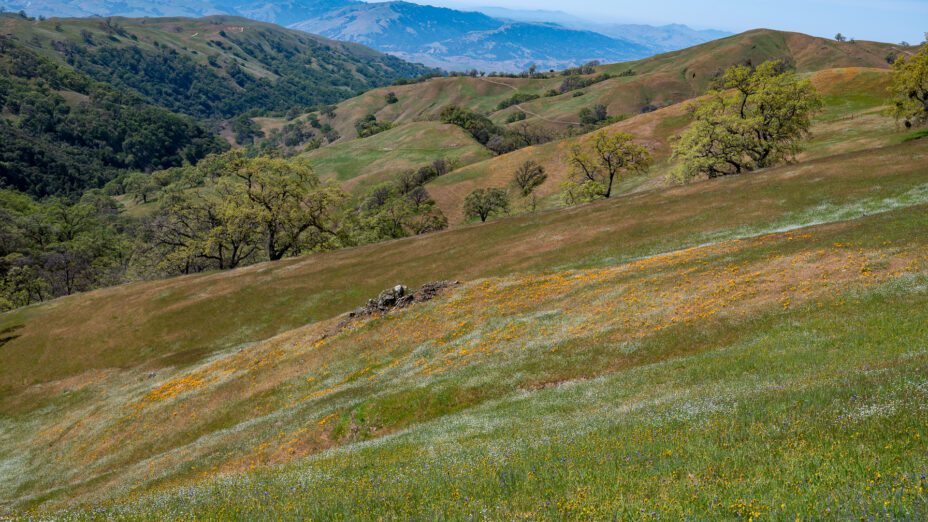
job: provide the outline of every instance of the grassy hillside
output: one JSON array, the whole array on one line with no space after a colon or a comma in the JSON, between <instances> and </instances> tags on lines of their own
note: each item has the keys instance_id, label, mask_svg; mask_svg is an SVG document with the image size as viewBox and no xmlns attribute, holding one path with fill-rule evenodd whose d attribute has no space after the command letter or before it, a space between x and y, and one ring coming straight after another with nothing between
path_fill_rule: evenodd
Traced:
<instances>
[{"instance_id":1,"label":"grassy hillside","mask_svg":"<svg viewBox=\"0 0 928 522\"><path fill-rule=\"evenodd\" d=\"M928 141L901 130L884 113L887 72L866 62L884 48L877 44L841 45L763 31L740 36L755 49L717 43L710 58L680 52L648 62L659 79L665 59L689 70L721 62L788 52L826 100L800 161L757 172L680 186L666 184L671 141L688 122L685 102L626 119L612 127L634 133L658 158L652 174L623 182L619 196L587 205L541 211L420 236L220 272L129 284L62 298L0 315L0 518L153 520L172 519L453 520L750 519L922 519L928 517L928 381ZM460 130L421 117L450 100L491 110L513 90L541 88L555 79L443 79L395 89L399 102L388 104L379 90L340 104L335 120L389 110L398 126L373 137L340 142L308 154L322 176L363 188L436 157L455 157L465 166L427 185L451 219L460 222L460 200L474 187L504 185L520 162L532 158L548 168L544 207L556 206L554 191L565 175L562 157L579 136L492 158ZM395 284L414 286L436 280L460 281L434 300L398 311L347 321L345 314ZM435 84L449 88L422 99L415 94Z\"/></svg>"},{"instance_id":2,"label":"grassy hillside","mask_svg":"<svg viewBox=\"0 0 928 522\"><path fill-rule=\"evenodd\" d=\"M883 489L871 489L859 504L844 504L876 472L895 485L924 463L923 440L915 438L925 414L906 385L921 369L920 340L928 335L920 316L893 323L894 310L924 296L928 244L924 240L928 141L825 158L750 176L636 194L566 211L550 212L406 240L223 273L117 287L0 315L4 335L2 461L4 502L20 507L102 500L226 474L257 470L185 491L118 508L124 516L169 516L182 507L215 517L221 504L246 519L268 507L330 519L337 512L372 518L394 507L423 518L441 512L458 516L489 505L501 519L528 510L548 518L582 509L619 510L602 496L621 490L625 505L674 513L706 513L712 506L814 515L826 506L856 514L883 506ZM464 279L465 286L433 304L353 326L331 337L335 316L397 281L412 284L439 278ZM373 478L391 469L421 493L409 498ZM762 480L764 466L785 465L791 479L786 485L767 488ZM914 496L889 497L899 514L925 508ZM482 479L486 470L512 471L510 487ZM780 440L806 441L797 446L782 445L762 459L756 451ZM647 495L641 485L666 472L665 486ZM819 481L798 500L789 488L812 479ZM354 479L363 483L349 495L328 494ZM534 504L530 492L543 485L551 503ZM881 464L868 464L866 447L880 448ZM687 474L699 477L696 498L676 494L694 485ZM317 486L295 480L297 476L329 476ZM610 460L593 459L593 448L606 444ZM809 459L825 463L819 476L805 470ZM263 469L317 454L293 468ZM858 368L893 368L870 378ZM806 406L783 418L783 408L798 402ZM698 424L700 437L681 437ZM480 506L459 501L477 496Z\"/></svg>"},{"instance_id":3,"label":"grassy hillside","mask_svg":"<svg viewBox=\"0 0 928 522\"><path fill-rule=\"evenodd\" d=\"M679 51L637 61L597 67L595 72L581 77L592 78L602 73L611 73L614 78L554 97L543 96L550 90L558 88L565 79L558 74L535 78L437 78L418 84L377 89L339 104L336 118L331 122L345 140L355 136L352 126L354 121L368 113L375 113L379 119L399 123L436 118L445 105L457 104L478 112L489 113L497 123L502 123L516 107L496 111L497 105L517 92L542 96L537 100L524 103L521 107L530 112L528 120L564 129L570 126L561 122L577 122L577 113L582 109L600 103L607 105L611 114L637 115L647 105L659 107L675 104L702 94L718 74L730 66L748 63L758 64L771 59L783 60L803 73L845 67L888 68L887 56L892 53L903 54L912 50L895 45L871 42L842 43L795 33L766 30L756 30ZM383 99L390 90L397 93L400 102L392 106ZM634 76L618 76L632 70Z\"/></svg>"},{"instance_id":4,"label":"grassy hillside","mask_svg":"<svg viewBox=\"0 0 928 522\"><path fill-rule=\"evenodd\" d=\"M394 179L400 173L427 165L437 159L447 159L459 164L470 164L490 157L491 153L459 127L433 122L413 122L369 137L340 143L305 154L320 178L336 180L348 188L368 187L373 184Z\"/></svg>"},{"instance_id":5,"label":"grassy hillside","mask_svg":"<svg viewBox=\"0 0 928 522\"><path fill-rule=\"evenodd\" d=\"M733 65L780 59L811 79L826 98L827 109L816 124L816 137L804 158L819 157L843 150L855 150L860 146L878 146L891 141L896 129L891 119L881 115L888 85L888 56L912 51L895 45L870 42L837 42L795 33L757 30L679 51L634 62L602 66L580 79L590 79L607 72L614 77L558 96L548 96L549 91L558 89L565 78L557 74L533 78L437 78L421 83L375 89L337 105L334 117L319 117L338 131L341 144L356 139L355 122L369 113L400 128L408 123L437 120L439 112L448 105L458 105L490 116L493 121L503 126L511 113L521 110L527 114L526 123L564 132L575 127L580 110L599 104L607 105L609 114L628 117L611 128L633 133L652 148L658 160L651 177L627 181L620 189L625 191L655 186L669 171L670 142L687 124L685 103L704 92L718 74ZM546 206L558 206L559 183L568 176L564 160L571 145L588 138L580 137L526 149L472 164L462 164L459 171L430 183L429 190L453 224L462 222L462 201L473 188L506 185L516 167L529 158L546 167L550 180L538 190ZM339 148L318 154L325 157L322 169L335 162L357 170L343 177L366 176L364 164L353 160L352 148ZM497 106L517 93L539 96L534 100L500 110ZM284 120L263 119L258 122L267 130L282 125ZM660 108L656 113L640 114L645 107ZM397 103L385 101L389 92L396 93ZM374 172L379 180L382 170L375 168ZM621 76L631 70L634 75Z\"/></svg>"},{"instance_id":6,"label":"grassy hillside","mask_svg":"<svg viewBox=\"0 0 928 522\"><path fill-rule=\"evenodd\" d=\"M902 140L906 134L885 111L890 75L885 69L860 68L841 68L810 73L810 79L824 98L825 107L812 128L813 136L800 160L824 157L838 153L879 147ZM570 175L565 161L572 145L588 141L590 136L586 135L528 148L465 166L430 183L428 189L452 223L460 223L463 219L462 206L464 198L475 188L508 185L517 167L527 160L535 161L545 167L550 179L537 190L545 206L554 207L562 205L559 199L560 185ZM648 189L664 185L673 168L670 158L673 139L681 133L690 122L686 112L690 102L685 102L640 115L609 126L607 130L631 133L651 150L656 162L649 175L624 181L619 188L622 192Z\"/></svg>"}]
</instances>

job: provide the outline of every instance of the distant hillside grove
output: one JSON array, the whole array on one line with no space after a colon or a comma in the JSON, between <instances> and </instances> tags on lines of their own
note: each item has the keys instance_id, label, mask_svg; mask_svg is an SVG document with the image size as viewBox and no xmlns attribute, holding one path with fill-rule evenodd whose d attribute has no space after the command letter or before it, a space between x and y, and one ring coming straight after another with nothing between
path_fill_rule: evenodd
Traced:
<instances>
[{"instance_id":1,"label":"distant hillside grove","mask_svg":"<svg viewBox=\"0 0 928 522\"><path fill-rule=\"evenodd\" d=\"M198 102L152 84L139 86L131 75L116 72L149 62L133 62L136 51L89 47L64 54L65 62L49 58L51 43L41 53L10 37L0 39L0 134L0 180L0 311L48 299L128 281L240 267L248 264L444 230L449 223L429 193L428 184L455 169L455 162L438 158L385 182L351 194L332 182L321 181L306 160L287 153L309 136L336 133L313 116L300 123L295 120L258 143L252 137L259 132L240 111L257 109L246 95L239 106ZM689 125L674 145L675 182L743 174L793 160L809 135L812 119L823 103L814 88L782 62L772 61L755 66L737 65L720 74L712 88L691 106ZM571 134L588 134L563 153L570 177L559 188L564 204L572 205L613 197L619 182L649 171L653 152L631 134L610 131L604 126L616 121L603 106L585 108ZM476 189L462 201L467 219L480 222L513 212L535 212L537 188L550 182L545 167L527 160L514 168L506 185ZM477 142L498 155L565 136L525 124L498 125L481 113L450 104L440 111L440 121L463 128ZM898 120L911 127L928 125L928 49L894 62L891 106ZM370 136L389 130L392 124L371 114L354 123L359 137ZM233 151L216 133L216 123L234 114L236 140L246 145ZM181 55L167 50L159 59L166 71L180 72ZM94 70L109 60L97 52L112 53L119 69ZM95 42L109 39L104 25L88 38ZM116 41L132 40L131 33L112 27ZM262 112L286 108L272 97ZM321 104L316 113L335 115L332 105ZM508 107L527 102L525 96L512 96ZM138 213L124 211L124 204L148 210ZM385 104L396 103L396 93L386 93ZM227 64L220 66L228 73L237 69Z\"/></svg>"},{"instance_id":2,"label":"distant hillside grove","mask_svg":"<svg viewBox=\"0 0 928 522\"><path fill-rule=\"evenodd\" d=\"M234 18L129 20L89 19L42 21L0 13L7 34L0 34L0 161L0 184L40 197L52 196L77 197L86 189L99 188L125 170L148 172L194 163L205 156L229 148L217 132L224 119L241 123L241 118L321 107L349 98L361 92L406 78L434 75L436 71L356 46L346 47L303 33ZM247 28L229 29L230 24L251 23Z\"/></svg>"}]
</instances>

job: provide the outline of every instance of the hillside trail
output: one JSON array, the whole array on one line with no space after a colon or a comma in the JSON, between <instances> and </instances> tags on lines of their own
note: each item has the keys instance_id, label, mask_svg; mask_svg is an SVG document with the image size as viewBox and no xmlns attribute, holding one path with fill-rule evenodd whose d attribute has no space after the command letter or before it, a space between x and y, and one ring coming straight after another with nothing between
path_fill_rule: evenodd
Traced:
<instances>
[{"instance_id":1,"label":"hillside trail","mask_svg":"<svg viewBox=\"0 0 928 522\"><path fill-rule=\"evenodd\" d=\"M525 108L520 103L513 106L527 114L547 122L557 124L577 126L581 126L582 124L575 122L571 122L560 120L556 120L548 118ZM514 91L518 91L518 88L509 84L480 77L479 80L489 83L506 87Z\"/></svg>"}]
</instances>

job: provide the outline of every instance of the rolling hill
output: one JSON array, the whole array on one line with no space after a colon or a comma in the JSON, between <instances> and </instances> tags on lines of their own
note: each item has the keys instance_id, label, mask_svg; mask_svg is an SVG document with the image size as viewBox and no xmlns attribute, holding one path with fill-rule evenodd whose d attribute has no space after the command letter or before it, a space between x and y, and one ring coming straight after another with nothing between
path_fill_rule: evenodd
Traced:
<instances>
[{"instance_id":1,"label":"rolling hill","mask_svg":"<svg viewBox=\"0 0 928 522\"><path fill-rule=\"evenodd\" d=\"M419 236L216 272L111 287L0 313L0 517L61 520L266 519L433 520L768 519L924 519L928 456L928 235L928 138L897 125L886 114L886 53L910 51L878 43L839 44L788 33L756 31L686 51L598 69L635 74L607 79L582 90L616 111L646 103L663 106L643 114L636 109L610 129L631 131L658 156L653 173L626 182L614 198L564 209L550 208ZM339 142L306 154L323 176L359 190L436 157L454 156L462 166L425 186L455 222L462 195L474 187L502 186L518 163L531 158L548 167L544 205L552 208L565 148L589 136L575 136L491 158L460 129L433 121L439 108L452 102L501 118L497 105L515 92L543 93L564 78L445 78L381 89L341 102L324 121L345 132ZM814 83L826 103L798 161L743 175L681 185L667 185L669 143L688 123L687 104L726 66L783 57ZM381 314L348 314L388 287L454 280L433 299ZM575 113L569 96L550 96L520 105L554 126ZM363 140L349 134L353 120L370 112L396 126Z\"/></svg>"},{"instance_id":2,"label":"rolling hill","mask_svg":"<svg viewBox=\"0 0 928 522\"><path fill-rule=\"evenodd\" d=\"M706 90L719 72L733 65L780 59L813 80L818 89L826 95L827 111L820 116L809 154L827 154L842 146L846 150L859 145L882 145L896 130L891 118L880 114L889 80L887 56L911 51L900 46L871 42L835 42L796 33L756 30L680 51L633 62L605 65L580 78L590 79L607 72L614 76L584 88L553 96L547 93L563 84L565 76L550 75L534 78L476 77L433 78L421 83L372 90L336 105L334 118L321 117L340 133L340 145L356 138L354 123L368 113L395 125L393 133L412 123L436 120L444 106L458 105L486 115L502 126L512 112L524 111L528 118L519 124L539 125L562 132L577 126L579 110L598 104L606 105L611 115L625 115L625 119L609 128L633 133L652 149L658 160L650 178L632 179L620 188L625 191L651 187L661 183L669 172L670 141L685 128L687 102ZM547 206L559 206L560 182L567 178L566 154L572 144L588 139L579 135L471 164L462 161L458 170L431 182L427 188L452 223L461 223L463 198L477 187L506 186L516 167L528 159L546 167L550 180L538 190ZM363 165L354 161L350 153L338 160L338 148L330 151L312 153L325 156L325 162L355 165L358 171L349 177L365 176ZM498 105L515 94L538 95L537 99L499 110ZM400 172L419 159L411 159L389 170ZM397 103L389 103L384 99L389 92L396 94ZM263 125L278 125L280 120L262 120ZM829 150L816 150L828 146L829 139L834 142ZM854 127L862 137L853 140ZM391 151L391 159L403 154ZM631 70L634 75L620 75Z\"/></svg>"},{"instance_id":3,"label":"rolling hill","mask_svg":"<svg viewBox=\"0 0 928 522\"><path fill-rule=\"evenodd\" d=\"M23 10L29 14L49 17L106 16L141 17L201 17L221 14L239 16L295 28L340 40L358 42L411 61L456 71L478 68L489 71L520 72L533 63L545 69L573 66L592 60L616 61L637 58L690 46L726 34L712 31L696 32L684 26L651 27L647 26L602 26L589 22L561 25L555 19L523 21L495 18L482 13L440 8L400 1L369 3L352 0L302 0L256 3L233 0L206 0L190 3L170 1L153 4L132 0L117 2L102 0L58 0L40 3L16 0L2 0L0 7L12 12Z\"/></svg>"},{"instance_id":4,"label":"rolling hill","mask_svg":"<svg viewBox=\"0 0 928 522\"><path fill-rule=\"evenodd\" d=\"M923 461L924 447L910 437L924 414L916 402L899 402L924 359L914 348L927 333L919 316L891 328L916 344L889 344L887 316L923 297L926 247L923 242L927 142L917 141L886 148L830 157L751 176L637 194L566 211L544 213L412 239L213 274L107 289L1 315L5 364L0 375L4 421L4 502L14 509L64 507L76 501L94 503L114 517L176 516L181 509L212 517L221 507L248 519L264 509L321 516L343 510L366 519L360 510L379 497L379 511L406 505L410 516L426 516L432 508L467 513L472 507L440 494L428 469L449 470L459 458L505 444L513 458L546 477L558 469L544 464L546 451L581 456L590 442L562 440L546 429L525 433L518 427L551 414L550 429L595 434L621 423L632 437L617 449L619 461L655 443L671 468L710 473L696 464L726 451L719 437L733 414L756 427L743 449L720 461L720 473L741 472L735 463L758 458L750 449L777 441L772 413L795 401L813 401L792 419L806 445L803 452L782 454L801 481L804 458L834 459L837 443L844 463L865 459L852 435L830 424L842 412L892 402L893 425L876 416L859 418L854 426L912 426L866 431L873 446L896 448L886 465L828 469L829 487L804 493L806 499L838 489L851 496L864 475L879 472L896 480ZM333 335L337 315L388 285L458 277L466 285L434 304L360 323ZM327 493L347 480L368 481L396 465L399 456L424 470L406 475L425 495L411 500L390 487L354 490L348 497ZM779 514L785 490L750 490L753 479L713 489L728 506L745 494ZM582 482L592 487L588 499L600 499L610 475L544 481L554 498L569 498ZM490 499L478 468L454 480L464 497ZM632 506L644 505L634 486L654 473L642 465L619 483ZM859 367L894 367L882 382L855 380ZM666 396L636 381L641 372L683 394ZM662 511L703 512L698 500L663 504ZM509 509L540 509L551 517L566 507L535 505L527 497ZM678 435L693 423L714 428L686 444ZM529 491L534 479L518 470L512 491ZM769 395L762 374L780 383L780 395ZM662 419L633 414L641 400ZM830 330L811 346L801 332ZM490 418L506 418L515 431L496 429ZM373 466L343 468L353 455ZM884 384L902 395L873 396ZM518 433L543 437L542 446L532 445ZM589 461L571 460L580 470L599 469ZM883 502L874 491L859 509ZM909 496L893 504L913 514ZM286 495L300 475L311 481ZM688 483L681 479L667 482L672 492ZM616 386L617 396L600 394L600 387ZM463 444L459 451L444 453L445 444ZM131 493L137 500L108 503ZM861 406L847 397L865 393ZM165 491L163 495L135 497L147 491ZM841 322L825 310L841 309ZM815 512L790 502L787 509Z\"/></svg>"},{"instance_id":5,"label":"rolling hill","mask_svg":"<svg viewBox=\"0 0 928 522\"><path fill-rule=\"evenodd\" d=\"M436 122L414 122L378 134L369 138L352 140L330 146L305 154L305 158L312 164L315 171L322 179L336 180L351 191L357 191L377 183L396 179L399 174L427 165L437 159L444 159L456 164L469 164L491 157L491 153L460 128Z\"/></svg>"},{"instance_id":6,"label":"rolling hill","mask_svg":"<svg viewBox=\"0 0 928 522\"><path fill-rule=\"evenodd\" d=\"M230 17L195 19L78 19L32 20L4 13L0 20L0 184L39 196L57 195L76 197L89 188L99 188L125 171L153 171L195 162L207 154L224 149L218 137L219 120L235 119L246 114L281 114L344 100L370 88L435 71L354 44L337 42L268 24Z\"/></svg>"},{"instance_id":7,"label":"rolling hill","mask_svg":"<svg viewBox=\"0 0 928 522\"><path fill-rule=\"evenodd\" d=\"M178 112L204 118L229 118L248 111L269 112L334 103L372 88L389 84L400 78L414 78L435 71L382 54L360 45L329 40L321 37L237 17L219 16L200 18L134 18L29 20L6 14L0 21L0 33L16 39L28 48L101 82L133 92L149 102Z\"/></svg>"},{"instance_id":8,"label":"rolling hill","mask_svg":"<svg viewBox=\"0 0 928 522\"><path fill-rule=\"evenodd\" d=\"M612 74L612 78L554 96L545 95L560 87L566 77L554 73L534 78L465 77L433 78L425 82L373 90L338 104L336 117L331 123L345 139L355 136L352 128L354 121L368 113L376 114L378 119L398 123L434 119L445 106L453 104L486 114L499 124L520 107L496 110L499 103L517 93L538 95L539 99L520 104L522 109L529 112L527 122L541 123L563 129L576 122L578 110L601 103L607 106L610 114L636 115L647 109L659 108L689 100L704 92L721 71L733 65L779 59L794 67L800 74L833 68L860 67L888 69L887 57L893 53L900 54L911 50L896 45L872 42L841 43L801 34L767 30L756 30L700 45L681 51L664 54L642 60L601 66L580 78L591 79L604 73ZM399 103L389 104L383 100L387 92L396 92Z\"/></svg>"}]
</instances>

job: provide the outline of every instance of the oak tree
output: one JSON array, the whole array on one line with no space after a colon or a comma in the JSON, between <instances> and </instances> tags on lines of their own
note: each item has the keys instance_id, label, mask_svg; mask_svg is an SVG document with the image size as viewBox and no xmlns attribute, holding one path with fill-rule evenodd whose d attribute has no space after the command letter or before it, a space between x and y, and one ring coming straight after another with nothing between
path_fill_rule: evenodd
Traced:
<instances>
[{"instance_id":1,"label":"oak tree","mask_svg":"<svg viewBox=\"0 0 928 522\"><path fill-rule=\"evenodd\" d=\"M720 80L718 89L710 91L704 100L691 107L693 123L683 134L674 148L674 157L683 162L677 175L682 181L699 176L716 177L753 171L793 159L800 149L801 140L809 136L812 118L822 105L821 100L811 83L786 70L780 61L769 61L754 69L744 65L730 68Z\"/></svg>"},{"instance_id":2,"label":"oak tree","mask_svg":"<svg viewBox=\"0 0 928 522\"><path fill-rule=\"evenodd\" d=\"M928 47L923 47L919 53L910 57L901 57L897 59L893 66L892 92L893 96L893 111L896 118L904 121L906 127L918 126L928 124Z\"/></svg>"},{"instance_id":3,"label":"oak tree","mask_svg":"<svg viewBox=\"0 0 928 522\"><path fill-rule=\"evenodd\" d=\"M646 173L652 163L652 157L647 148L634 142L634 136L627 133L613 133L603 130L593 135L591 145L575 145L571 150L568 157L568 164L575 183L597 187L596 196L603 198L610 198L617 178Z\"/></svg>"}]
</instances>

